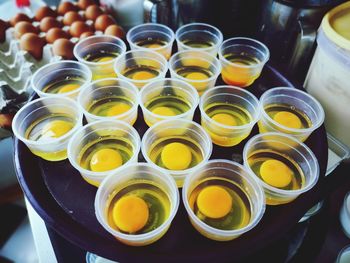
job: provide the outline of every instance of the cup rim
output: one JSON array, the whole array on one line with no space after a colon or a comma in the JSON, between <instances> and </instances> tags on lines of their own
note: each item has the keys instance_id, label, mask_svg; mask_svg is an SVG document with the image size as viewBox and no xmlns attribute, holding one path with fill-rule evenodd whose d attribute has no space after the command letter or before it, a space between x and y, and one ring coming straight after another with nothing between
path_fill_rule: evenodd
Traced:
<instances>
[{"instance_id":1,"label":"cup rim","mask_svg":"<svg viewBox=\"0 0 350 263\"><path fill-rule=\"evenodd\" d=\"M90 36L80 41L74 46L73 50L74 58L75 56L78 61L87 65L94 66L101 66L111 64L115 63L114 62L117 58L125 53L127 49L126 45L122 39L114 36L108 35L93 35L95 36ZM102 62L96 62L88 61L84 59L79 55L77 50L79 46L80 45L81 45L85 42L92 39L100 39L102 38L109 38L119 42L118 44L110 42L94 42L93 44L101 43L105 43L114 45L119 46L122 50L122 51L117 57L112 59L113 60Z\"/></svg>"},{"instance_id":2,"label":"cup rim","mask_svg":"<svg viewBox=\"0 0 350 263\"><path fill-rule=\"evenodd\" d=\"M144 23L133 27L127 32L126 37L127 40L130 45L133 45L143 50L148 49L155 51L164 49L164 48L170 44L170 45L174 42L175 38L175 34L172 29L165 25L156 23ZM135 30L143 27L147 27L149 26L153 26L166 29L169 33L169 34L164 33L170 37L170 41L166 45L155 48L146 48L138 45L133 42L135 41L131 41L131 33ZM153 31L159 32L161 31L154 30Z\"/></svg>"},{"instance_id":3,"label":"cup rim","mask_svg":"<svg viewBox=\"0 0 350 263\"><path fill-rule=\"evenodd\" d=\"M216 125L223 128L230 129L244 129L249 128L255 125L258 120L260 119L260 114L261 116L259 105L259 101L255 96L255 95L248 91L244 89L235 86L225 85L219 85L205 91L202 95L200 99L199 107L201 114L201 116L207 120L208 121L213 121L215 125ZM256 117L252 119L249 123L243 125L237 126L232 126L223 124L216 121L209 117L205 111L203 106L204 102L204 98L208 93L212 91L221 88L225 88L233 90L242 92L251 97L256 104L257 105L256 110ZM218 92L216 95L219 94ZM248 102L251 104L249 101Z\"/></svg>"},{"instance_id":4,"label":"cup rim","mask_svg":"<svg viewBox=\"0 0 350 263\"><path fill-rule=\"evenodd\" d=\"M252 174L258 180L260 185L265 189L267 189L272 192L286 196L297 196L309 190L317 183L319 176L320 169L318 161L316 157L310 148L305 144L294 137L286 134L275 132L268 132L266 133L258 134L254 136L250 139L248 141L245 145L243 151L243 161L244 165ZM256 140L265 136L273 136L280 137L283 141L283 138L291 140L298 145L304 149L308 153L312 160L315 164L315 172L311 174L314 177L311 177L308 185L306 185L302 188L294 190L286 190L277 188L270 185L266 183L255 174L248 164L248 149L254 144ZM296 148L280 141L278 141L289 147ZM310 168L310 163L307 161L307 163Z\"/></svg>"},{"instance_id":5,"label":"cup rim","mask_svg":"<svg viewBox=\"0 0 350 263\"><path fill-rule=\"evenodd\" d=\"M177 179L179 179L185 175L183 174L189 174L198 167L199 167L204 164L208 161L212 153L213 148L213 144L211 139L209 135L204 129L202 126L195 122L190 120L182 119L173 119L171 120L162 120L156 123L152 126L147 129L142 138L141 145L141 151L143 156L147 163L148 163L167 173L168 173L173 177ZM205 138L208 143L209 148L206 155L204 156L202 161L193 167L187 169L181 170L172 170L161 167L154 163L149 157L145 148L146 148L145 143L145 138L147 138L151 132L161 124L171 123L174 122L181 122L194 125L202 131ZM175 126L170 126L173 127Z\"/></svg>"},{"instance_id":6,"label":"cup rim","mask_svg":"<svg viewBox=\"0 0 350 263\"><path fill-rule=\"evenodd\" d=\"M280 127L284 130L292 132L297 134L310 133L312 132L321 126L324 121L325 115L323 108L319 102L312 96L306 92L300 90L296 88L290 87L274 87L264 92L260 98L260 110L263 117L273 124L278 127ZM297 93L302 94L312 100L319 110L320 114L316 116L318 116L318 120L315 124L313 123L311 127L307 128L299 128L301 129L291 128L283 125L272 119L265 111L263 103L267 96L269 96L271 92L278 91L289 91L292 90ZM306 104L307 103L303 100L301 99L297 99L299 100ZM289 96L291 95L287 95L285 96Z\"/></svg>"},{"instance_id":7,"label":"cup rim","mask_svg":"<svg viewBox=\"0 0 350 263\"><path fill-rule=\"evenodd\" d=\"M92 73L89 67L81 62L77 61L69 60L59 60L61 61L52 62L48 64L45 65L37 70L33 75L30 81L31 85L31 86L36 93L41 97L41 96L54 97L67 97L76 93L78 93L79 94L82 89L87 85L89 85L92 79ZM82 85L78 88L74 90L60 94L57 94L44 92L40 89L37 88L34 84L34 80L41 72L42 71L58 64L62 64L63 63L67 63L79 65L79 66L84 68L82 71L86 72L88 76L83 85ZM64 67L62 69L70 70L70 67Z\"/></svg>"},{"instance_id":8,"label":"cup rim","mask_svg":"<svg viewBox=\"0 0 350 263\"><path fill-rule=\"evenodd\" d=\"M91 118L101 120L116 120L121 119L127 116L131 113L136 110L139 104L139 91L137 87L132 83L131 82L124 79L116 78L106 78L102 79L99 79L89 83L81 90L78 96L77 101L78 105L81 109L84 115L85 115ZM133 105L129 110L121 114L113 116L99 116L91 113L82 105L82 101L84 94L85 91L97 83L102 82L104 81L115 81L124 82L124 84L131 85L128 87L124 89L126 89L135 93L136 97L135 103ZM105 86L96 88L95 90L97 90L101 88L113 87L113 85L108 85L110 86ZM123 87L120 88L124 88L124 86Z\"/></svg>"},{"instance_id":9,"label":"cup rim","mask_svg":"<svg viewBox=\"0 0 350 263\"><path fill-rule=\"evenodd\" d=\"M263 216L266 209L266 203L264 190L256 179L246 167L236 162L230 160L224 159L212 159L202 166L192 172L190 176L185 179L182 190L182 197L185 208L187 212L191 219L195 221L199 226L212 234L216 234L224 237L237 236L247 232L253 228L259 223ZM244 227L239 229L231 230L224 230L215 228L209 225L202 221L195 215L193 211L190 207L188 203L187 192L190 185L190 181L193 176L202 169L205 165L213 163L226 163L239 168L246 172L246 175L239 174L254 188L256 194L260 197L259 202L260 200L259 210L254 218Z\"/></svg>"},{"instance_id":10,"label":"cup rim","mask_svg":"<svg viewBox=\"0 0 350 263\"><path fill-rule=\"evenodd\" d=\"M70 98L66 97L53 97L49 96L47 97L39 98L31 101L29 102L25 105L18 111L14 117L12 124L12 127L14 135L21 141L26 144L28 144L38 146L46 145L58 142L64 140L68 138L73 134L81 127L83 118L83 113L80 109L77 103L77 102ZM30 140L21 135L18 131L17 125L19 125L19 120L18 119L20 114L27 108L38 102L48 100L54 100L65 100L71 104L73 109L74 108L75 108L77 112L78 117L76 122L73 128L63 135L57 138L53 138L52 140L48 141L38 141ZM49 104L52 105L60 105L59 101L54 101L56 102ZM40 110L42 107L38 108L36 108L35 111Z\"/></svg>"},{"instance_id":11,"label":"cup rim","mask_svg":"<svg viewBox=\"0 0 350 263\"><path fill-rule=\"evenodd\" d=\"M234 66L236 67L247 68L254 68L259 67L263 65L269 60L270 56L270 52L267 46L263 43L257 40L252 38L242 37L235 37L233 38L229 38L222 42L222 44L221 44L218 52L220 60L224 61L224 62ZM261 45L266 52L264 53L264 52L260 50L258 51L264 54L264 59L265 60L260 61L260 63L253 65L246 65L238 64L234 62L232 62L226 59L222 53L222 49L223 45L231 41L235 41L236 40L245 40L253 42L256 44ZM239 45L243 45L241 44L236 44ZM258 49L254 47L254 49Z\"/></svg>"},{"instance_id":12,"label":"cup rim","mask_svg":"<svg viewBox=\"0 0 350 263\"><path fill-rule=\"evenodd\" d=\"M99 121L94 121L87 124L79 128L73 135L70 139L67 146L67 156L70 163L80 174L84 173L84 177L86 175L91 179L102 180L105 176L102 175L107 175L114 172L118 171L126 165L132 164L136 157L136 161L138 155L140 151L141 144L141 140L140 136L135 128L129 124L123 121L117 120L97 120ZM106 123L114 126L107 129L120 130L124 126L131 130L133 134L136 138L136 144L133 152L133 156L125 163L121 166L111 170L100 172L95 172L84 168L80 166L75 157L72 153L73 143L80 140L79 133L95 125L101 124L102 123ZM101 128L97 129L92 130L94 131L99 130L105 130L108 128Z\"/></svg>"},{"instance_id":13,"label":"cup rim","mask_svg":"<svg viewBox=\"0 0 350 263\"><path fill-rule=\"evenodd\" d=\"M139 92L139 103L142 110L144 112L154 117L166 120L178 119L181 118L191 112L194 112L197 107L199 103L199 96L197 90L190 84L182 80L174 78L160 78L146 84ZM195 102L193 104L189 110L183 113L173 116L167 116L156 114L149 110L144 104L142 98L143 93L144 93L153 85L159 82L168 81L178 82L182 85L188 86L186 87L191 90L191 96L194 97ZM182 90L182 87L178 87L181 88Z\"/></svg>"},{"instance_id":14,"label":"cup rim","mask_svg":"<svg viewBox=\"0 0 350 263\"><path fill-rule=\"evenodd\" d=\"M183 50L173 54L169 60L169 69L172 75L173 75L177 76L175 77L186 82L197 83L209 82L218 78L218 77L221 73L222 67L218 58L204 51L194 50ZM209 63L215 67L217 71L217 73L210 77L202 80L196 80L188 79L176 73L176 72L172 67L172 65L177 56L178 56L187 53L197 53L198 57L195 58L198 59L203 60ZM210 61L205 58L205 56L212 58L212 61L215 61L217 65L215 65ZM179 60L178 58L176 61Z\"/></svg>"},{"instance_id":15,"label":"cup rim","mask_svg":"<svg viewBox=\"0 0 350 263\"><path fill-rule=\"evenodd\" d=\"M130 50L121 55L116 58L113 65L114 71L117 75L119 79L122 79L127 80L131 82L141 84L156 80L163 77L166 73L168 69L168 62L163 55L160 54L150 49L133 49L135 50ZM149 53L153 55L151 56L156 56L156 58L146 58L158 62L164 66L164 70L160 71L159 75L155 77L149 79L143 80L136 80L126 77L121 73L117 67L118 62L128 54L135 53ZM138 56L141 57L143 56Z\"/></svg>"},{"instance_id":16,"label":"cup rim","mask_svg":"<svg viewBox=\"0 0 350 263\"><path fill-rule=\"evenodd\" d=\"M178 210L180 199L179 192L175 182L173 178L167 173L153 166L148 163L141 162L132 165L135 166L145 166L152 169L156 171L153 175L157 176L159 178L169 186L173 190L175 194L174 198L175 202L171 207L171 211L168 218L157 228L149 232L135 235L122 233L114 229L107 224L104 219L102 209L96 209L101 207L98 205L102 190L116 174L121 177L128 175L124 173L131 165L124 166L119 170L109 174L101 183L97 191L94 203L95 213L97 218L99 222L108 232L117 237L123 239L136 242L149 239L153 237L157 236L167 229L173 220Z\"/></svg>"},{"instance_id":17,"label":"cup rim","mask_svg":"<svg viewBox=\"0 0 350 263\"><path fill-rule=\"evenodd\" d=\"M220 47L223 41L223 35L221 31L216 27L212 25L205 23L189 23L184 25L183 25L177 29L175 33L175 37L178 43L178 45L180 45L187 48L190 48L190 50L206 51ZM189 27L192 26L200 26L207 27L212 29L218 33L218 36L216 36L218 40L218 41L215 45L205 48L193 48L189 46L182 43L179 39L182 34L180 36L180 31L186 29L184 28ZM185 30L184 34L186 32Z\"/></svg>"}]
</instances>

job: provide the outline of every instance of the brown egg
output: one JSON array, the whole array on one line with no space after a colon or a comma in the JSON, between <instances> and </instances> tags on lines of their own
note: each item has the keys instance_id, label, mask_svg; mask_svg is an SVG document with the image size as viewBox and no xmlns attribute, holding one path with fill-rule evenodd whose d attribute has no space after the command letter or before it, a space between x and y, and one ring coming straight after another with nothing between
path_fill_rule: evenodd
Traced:
<instances>
[{"instance_id":1,"label":"brown egg","mask_svg":"<svg viewBox=\"0 0 350 263\"><path fill-rule=\"evenodd\" d=\"M9 26L10 25L6 22L0 19L0 42L4 42L6 39L6 31Z\"/></svg>"},{"instance_id":2,"label":"brown egg","mask_svg":"<svg viewBox=\"0 0 350 263\"><path fill-rule=\"evenodd\" d=\"M70 11L75 11L75 12L79 11L79 8L74 4L70 2L62 2L58 7L57 12L58 10L58 14L63 15Z\"/></svg>"},{"instance_id":3,"label":"brown egg","mask_svg":"<svg viewBox=\"0 0 350 263\"><path fill-rule=\"evenodd\" d=\"M81 34L85 32L92 32L92 28L85 23L81 21L76 21L71 25L69 30L70 34L74 37L80 37Z\"/></svg>"},{"instance_id":4,"label":"brown egg","mask_svg":"<svg viewBox=\"0 0 350 263\"><path fill-rule=\"evenodd\" d=\"M88 6L96 4L97 3L93 0L79 0L78 3L78 5L80 8L85 10Z\"/></svg>"},{"instance_id":5,"label":"brown egg","mask_svg":"<svg viewBox=\"0 0 350 263\"><path fill-rule=\"evenodd\" d=\"M13 28L16 24L17 23L21 21L32 22L32 19L27 16L26 14L22 13L17 13L10 21L11 26L13 26Z\"/></svg>"},{"instance_id":6,"label":"brown egg","mask_svg":"<svg viewBox=\"0 0 350 263\"><path fill-rule=\"evenodd\" d=\"M45 41L36 34L32 33L26 33L21 37L20 41L20 45L21 49L29 52L35 59L40 60L42 57L43 52L43 48L45 44Z\"/></svg>"},{"instance_id":7,"label":"brown egg","mask_svg":"<svg viewBox=\"0 0 350 263\"><path fill-rule=\"evenodd\" d=\"M94 32L88 31L89 32L85 32L80 35L80 39L83 39L88 37L91 36L95 35Z\"/></svg>"},{"instance_id":8,"label":"brown egg","mask_svg":"<svg viewBox=\"0 0 350 263\"><path fill-rule=\"evenodd\" d=\"M66 25L70 25L77 21L84 21L84 19L81 15L74 11L70 11L66 13L63 18L63 23Z\"/></svg>"},{"instance_id":9,"label":"brown egg","mask_svg":"<svg viewBox=\"0 0 350 263\"><path fill-rule=\"evenodd\" d=\"M50 17L46 17L42 19L40 23L40 30L44 32L47 32L49 29L54 28L61 28L62 26L62 25L56 18Z\"/></svg>"},{"instance_id":10,"label":"brown egg","mask_svg":"<svg viewBox=\"0 0 350 263\"><path fill-rule=\"evenodd\" d=\"M115 37L123 38L125 35L124 31L120 26L116 25L111 25L107 27L104 33L106 35L117 36Z\"/></svg>"},{"instance_id":11,"label":"brown egg","mask_svg":"<svg viewBox=\"0 0 350 263\"><path fill-rule=\"evenodd\" d=\"M60 28L51 28L46 34L46 39L47 43L52 43L57 39L63 38L68 39L70 38L70 35L65 31Z\"/></svg>"},{"instance_id":12,"label":"brown egg","mask_svg":"<svg viewBox=\"0 0 350 263\"><path fill-rule=\"evenodd\" d=\"M18 40L23 34L28 33L33 33L38 34L39 32L38 28L34 27L31 22L21 21L16 24L14 30L15 28L15 36Z\"/></svg>"},{"instance_id":13,"label":"brown egg","mask_svg":"<svg viewBox=\"0 0 350 263\"><path fill-rule=\"evenodd\" d=\"M44 6L40 7L37 11L35 15L35 19L38 21L41 21L43 18L48 17L56 17L57 15L57 13L49 7L47 6Z\"/></svg>"},{"instance_id":14,"label":"brown egg","mask_svg":"<svg viewBox=\"0 0 350 263\"><path fill-rule=\"evenodd\" d=\"M57 56L61 56L65 59L73 59L74 57L73 52L74 44L70 41L66 39L57 39L53 44L53 53Z\"/></svg>"},{"instance_id":15,"label":"brown egg","mask_svg":"<svg viewBox=\"0 0 350 263\"><path fill-rule=\"evenodd\" d=\"M103 15L98 16L96 20L94 25L96 30L102 31L104 32L107 27L111 25L116 24L116 22L112 16L105 14L101 14Z\"/></svg>"},{"instance_id":16,"label":"brown egg","mask_svg":"<svg viewBox=\"0 0 350 263\"><path fill-rule=\"evenodd\" d=\"M86 19L92 20L95 21L97 17L103 14L103 12L101 8L97 5L91 5L86 9L85 14Z\"/></svg>"}]
</instances>

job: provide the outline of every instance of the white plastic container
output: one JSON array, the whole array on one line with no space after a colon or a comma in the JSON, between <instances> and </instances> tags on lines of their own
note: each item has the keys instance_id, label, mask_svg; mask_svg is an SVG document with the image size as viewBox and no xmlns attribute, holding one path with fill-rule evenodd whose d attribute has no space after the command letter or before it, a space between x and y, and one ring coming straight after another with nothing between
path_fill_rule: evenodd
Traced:
<instances>
[{"instance_id":1,"label":"white plastic container","mask_svg":"<svg viewBox=\"0 0 350 263\"><path fill-rule=\"evenodd\" d=\"M350 102L350 83L349 79L350 69L350 31L348 25L350 17L350 2L347 2L333 9L325 15L320 28L317 39L318 46L315 53L306 78L304 85L308 92L318 99L325 111L326 116L325 123L327 131L343 143L350 147L350 121L350 112L348 109Z\"/></svg>"}]
</instances>

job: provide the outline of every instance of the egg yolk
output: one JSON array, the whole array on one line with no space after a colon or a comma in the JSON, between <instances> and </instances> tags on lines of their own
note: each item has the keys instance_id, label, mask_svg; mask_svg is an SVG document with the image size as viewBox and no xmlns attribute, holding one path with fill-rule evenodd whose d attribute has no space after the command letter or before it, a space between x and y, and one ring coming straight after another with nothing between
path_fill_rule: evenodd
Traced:
<instances>
[{"instance_id":1,"label":"egg yolk","mask_svg":"<svg viewBox=\"0 0 350 263\"><path fill-rule=\"evenodd\" d=\"M129 104L123 103L119 103L113 106L109 109L108 110L106 115L109 116L114 116L122 114L122 113L126 112L131 109L131 106Z\"/></svg>"},{"instance_id":2,"label":"egg yolk","mask_svg":"<svg viewBox=\"0 0 350 263\"><path fill-rule=\"evenodd\" d=\"M212 117L213 120L222 124L230 126L236 126L237 124L236 120L235 119L232 115L224 113L218 113L220 114L216 114L213 116Z\"/></svg>"},{"instance_id":3,"label":"egg yolk","mask_svg":"<svg viewBox=\"0 0 350 263\"><path fill-rule=\"evenodd\" d=\"M163 45L157 44L151 44L146 47L149 48L153 49L161 47Z\"/></svg>"},{"instance_id":4,"label":"egg yolk","mask_svg":"<svg viewBox=\"0 0 350 263\"><path fill-rule=\"evenodd\" d=\"M281 111L274 115L273 119L280 124L290 128L299 129L303 126L302 125L300 118L296 115L290 112L285 111Z\"/></svg>"},{"instance_id":5,"label":"egg yolk","mask_svg":"<svg viewBox=\"0 0 350 263\"><path fill-rule=\"evenodd\" d=\"M146 202L142 199L136 196L129 195L121 198L117 201L113 208L112 214L113 220L116 226L121 230L128 233L134 233L142 229L146 224L148 220L149 216L149 210Z\"/></svg>"},{"instance_id":6,"label":"egg yolk","mask_svg":"<svg viewBox=\"0 0 350 263\"><path fill-rule=\"evenodd\" d=\"M73 128L73 124L70 122L65 121L61 120L56 120L46 124L43 128L42 132L42 136L45 137L57 138L62 136L68 132Z\"/></svg>"},{"instance_id":7,"label":"egg yolk","mask_svg":"<svg viewBox=\"0 0 350 263\"><path fill-rule=\"evenodd\" d=\"M99 150L95 153L94 153L90 161L90 169L95 172L101 172L111 170L116 168L122 165L123 161L121 156L119 152L115 150L107 148Z\"/></svg>"},{"instance_id":8,"label":"egg yolk","mask_svg":"<svg viewBox=\"0 0 350 263\"><path fill-rule=\"evenodd\" d=\"M203 189L199 194L197 198L197 205L200 212L206 216L214 219L221 218L225 216L229 213L232 208L232 198L228 192L223 187L217 186L208 186Z\"/></svg>"},{"instance_id":9,"label":"egg yolk","mask_svg":"<svg viewBox=\"0 0 350 263\"><path fill-rule=\"evenodd\" d=\"M193 72L189 74L185 77L188 79L193 80L203 80L208 78L209 77L205 74L200 72Z\"/></svg>"},{"instance_id":10,"label":"egg yolk","mask_svg":"<svg viewBox=\"0 0 350 263\"><path fill-rule=\"evenodd\" d=\"M59 89L58 93L60 94L65 93L78 89L80 86L80 84L68 84L63 86Z\"/></svg>"},{"instance_id":11,"label":"egg yolk","mask_svg":"<svg viewBox=\"0 0 350 263\"><path fill-rule=\"evenodd\" d=\"M161 155L161 159L165 167L171 170L183 170L187 168L191 163L192 159L192 155L190 150L189 147L181 143L175 142L174 143L170 143L163 148Z\"/></svg>"},{"instance_id":12,"label":"egg yolk","mask_svg":"<svg viewBox=\"0 0 350 263\"><path fill-rule=\"evenodd\" d=\"M149 79L154 78L154 74L151 73L146 71L139 71L134 74L133 73L132 79L137 80L145 80Z\"/></svg>"},{"instance_id":13,"label":"egg yolk","mask_svg":"<svg viewBox=\"0 0 350 263\"><path fill-rule=\"evenodd\" d=\"M96 61L94 62L105 62L113 60L115 57L111 56L105 56L107 57L102 57L100 58Z\"/></svg>"},{"instance_id":14,"label":"egg yolk","mask_svg":"<svg viewBox=\"0 0 350 263\"><path fill-rule=\"evenodd\" d=\"M285 187L290 184L292 180L292 176L293 172L292 171L287 165L282 162L278 160L271 159L264 162L263 163L260 168L260 174L263 180L270 185L276 187L281 188Z\"/></svg>"},{"instance_id":15,"label":"egg yolk","mask_svg":"<svg viewBox=\"0 0 350 263\"><path fill-rule=\"evenodd\" d=\"M159 115L166 116L175 116L176 114L172 109L168 107L160 106L161 107L157 107L152 110L152 113Z\"/></svg>"}]
</instances>

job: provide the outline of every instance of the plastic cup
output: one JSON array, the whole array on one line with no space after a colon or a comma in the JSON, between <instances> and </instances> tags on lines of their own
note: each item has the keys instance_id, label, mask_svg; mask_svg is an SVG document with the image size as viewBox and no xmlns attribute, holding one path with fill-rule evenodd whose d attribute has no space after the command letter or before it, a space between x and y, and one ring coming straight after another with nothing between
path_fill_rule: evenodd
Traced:
<instances>
[{"instance_id":1,"label":"plastic cup","mask_svg":"<svg viewBox=\"0 0 350 263\"><path fill-rule=\"evenodd\" d=\"M199 101L199 97L196 89L189 84L183 81L176 79L166 78L162 79L156 80L144 86L140 92L140 104L143 114L144 119L148 126L151 126L160 121L165 120L170 120L182 118L183 119L192 120L195 110L198 105ZM166 100L170 97L175 97L186 102L189 106L189 108L186 112L173 116L167 116L154 113L149 109L147 108L148 104L157 99L163 97L165 101L163 107L171 107L171 101L167 102Z\"/></svg>"},{"instance_id":2,"label":"plastic cup","mask_svg":"<svg viewBox=\"0 0 350 263\"><path fill-rule=\"evenodd\" d=\"M138 110L138 96L139 91L133 84L127 81L119 79L109 78L94 81L87 86L82 89L78 97L78 102L86 118L87 122L91 122L99 120L120 120L128 123L133 126L137 118ZM100 101L107 101L110 99L121 97L125 100L130 103L131 107L130 109L120 114L113 116L99 116L94 114L89 111L93 103L97 103Z\"/></svg>"},{"instance_id":3,"label":"plastic cup","mask_svg":"<svg viewBox=\"0 0 350 263\"><path fill-rule=\"evenodd\" d=\"M259 101L253 94L240 88L229 86L218 86L206 91L202 96L199 107L201 112L201 125L209 134L214 144L226 147L230 147L238 144L250 134L253 127L258 120L260 116ZM243 125L237 126L226 125L216 121L208 115L208 105L217 104L234 105L245 112L250 118L249 122ZM215 114L225 113L225 109L221 112L219 111Z\"/></svg>"},{"instance_id":4,"label":"plastic cup","mask_svg":"<svg viewBox=\"0 0 350 263\"><path fill-rule=\"evenodd\" d=\"M223 35L219 29L211 25L203 23L191 23L181 26L176 32L176 40L179 51L189 50L193 50L204 51L209 53L214 56L216 56L218 52L220 46L223 40Z\"/></svg>"},{"instance_id":5,"label":"plastic cup","mask_svg":"<svg viewBox=\"0 0 350 263\"><path fill-rule=\"evenodd\" d=\"M143 163L139 163L126 166L119 170L111 174L103 181L98 189L95 200L95 210L96 216L100 224L111 234L123 243L133 246L142 246L150 244L158 240L167 232L176 213L179 205L179 192L173 179L166 173L149 164ZM108 224L107 217L107 205L110 199L110 195L116 193L125 187L129 182L136 180L141 181L146 183L147 181L160 186L169 198L171 206L169 216L161 226L147 233L141 234L125 234L113 228Z\"/></svg>"},{"instance_id":6,"label":"plastic cup","mask_svg":"<svg viewBox=\"0 0 350 263\"><path fill-rule=\"evenodd\" d=\"M237 86L242 87L246 87L252 84L260 75L263 68L265 64L269 58L269 51L267 47L262 43L256 40L248 38L232 38L224 41L220 47L219 54L219 58L222 65L222 77L225 83L229 85Z\"/></svg>"},{"instance_id":7,"label":"plastic cup","mask_svg":"<svg viewBox=\"0 0 350 263\"><path fill-rule=\"evenodd\" d=\"M129 51L122 55L117 58L114 65L114 69L119 78L125 80L129 81L133 84L140 89L145 85L150 82L162 78L164 78L168 69L168 63L166 59L161 55L154 51L150 50L146 50L142 49L143 50L133 50ZM136 79L130 78L124 75L129 68L149 68L154 70L158 72L158 75L155 77L144 79Z\"/></svg>"},{"instance_id":8,"label":"plastic cup","mask_svg":"<svg viewBox=\"0 0 350 263\"><path fill-rule=\"evenodd\" d=\"M294 200L301 194L311 189L317 182L319 175L319 167L317 159L313 153L305 144L290 136L279 133L263 133L255 136L248 141L245 146L243 152L243 156L244 164L250 172L255 174L249 164L250 157L257 152L262 152L266 151L273 152L286 157L289 159L294 161L301 169L304 175L304 184L300 189L294 190L286 190L271 186L257 176L256 177L264 190L266 198L266 203L269 205L276 205L288 203Z\"/></svg>"},{"instance_id":9,"label":"plastic cup","mask_svg":"<svg viewBox=\"0 0 350 263\"><path fill-rule=\"evenodd\" d=\"M48 64L44 66L37 70L31 79L31 85L35 92L41 97L57 97L61 96L68 97L75 99L78 95L81 89L90 83L92 78L92 74L89 68L85 65L79 62L71 61L60 61ZM49 93L42 90L50 84L55 82L74 78L78 78L79 80L80 87L73 90L62 93Z\"/></svg>"},{"instance_id":10,"label":"plastic cup","mask_svg":"<svg viewBox=\"0 0 350 263\"><path fill-rule=\"evenodd\" d=\"M211 160L191 173L186 179L182 191L182 199L190 220L195 229L205 237L218 241L228 241L234 239L243 234L249 231L257 225L261 219L265 211L265 199L263 190L257 181L244 166L232 161L220 159L216 160ZM250 211L251 215L250 222L245 226L241 228L232 230L223 230L215 228L207 224L198 218L193 211L189 202L190 195L197 186L203 182L210 182L210 180L221 180L219 179L231 182L241 189L245 194L249 200L251 206Z\"/></svg>"},{"instance_id":11,"label":"plastic cup","mask_svg":"<svg viewBox=\"0 0 350 263\"><path fill-rule=\"evenodd\" d=\"M24 106L18 111L13 120L12 127L15 136L26 145L33 154L49 161L59 161L67 158L67 149L68 141L76 131L78 129L82 126L82 122L83 114L75 101L69 98L63 97L46 97L31 101ZM45 119L57 114L66 116L72 119L74 123L73 128L66 133L59 137L36 141L27 139L25 135L28 128L35 122L41 119Z\"/></svg>"},{"instance_id":12,"label":"plastic cup","mask_svg":"<svg viewBox=\"0 0 350 263\"><path fill-rule=\"evenodd\" d=\"M195 87L199 94L200 95L205 91L210 88L214 87L216 81L221 72L221 66L219 60L215 57L203 51L188 50L179 52L173 55L169 61L169 66L171 77L179 79L189 83L190 84ZM182 76L177 72L182 71L186 71L191 72L205 72L210 75L208 78L202 78L198 79L194 78L187 78Z\"/></svg>"},{"instance_id":13,"label":"plastic cup","mask_svg":"<svg viewBox=\"0 0 350 263\"><path fill-rule=\"evenodd\" d=\"M84 180L93 185L98 187L103 179L112 172L118 171L126 165L136 163L138 160L138 156L140 149L141 140L137 131L130 125L124 122L115 120L103 120L99 121L93 122L79 129L72 137L69 142L67 151L68 153L68 158L72 166L79 171ZM94 141L102 141L105 139L110 139L113 138L118 138L128 142L132 147L133 149L131 158L120 166L114 169L102 172L97 172L86 169L81 166L79 162L80 155L84 147Z\"/></svg>"},{"instance_id":14,"label":"plastic cup","mask_svg":"<svg viewBox=\"0 0 350 263\"><path fill-rule=\"evenodd\" d=\"M164 25L160 24L152 23L145 23L147 24L142 24L134 27L129 30L126 36L126 38L129 43L132 50L137 49L150 49L162 55L167 59L169 59L171 55L172 50L172 46L175 38L174 32L168 27Z\"/></svg>"},{"instance_id":15,"label":"plastic cup","mask_svg":"<svg viewBox=\"0 0 350 263\"><path fill-rule=\"evenodd\" d=\"M117 76L113 69L113 65L117 57L123 55L126 51L126 46L124 42L119 38L113 36L101 35L99 36L94 36L88 37L78 42L75 46L73 50L74 56L81 62L89 67L92 72L93 76L93 80L113 77ZM86 60L86 56L97 52L101 53L101 51L118 54L115 58L106 61L94 62Z\"/></svg>"},{"instance_id":16,"label":"plastic cup","mask_svg":"<svg viewBox=\"0 0 350 263\"><path fill-rule=\"evenodd\" d=\"M350 262L350 245L347 246L342 249L341 250L338 255L336 260L335 263L346 263Z\"/></svg>"},{"instance_id":17,"label":"plastic cup","mask_svg":"<svg viewBox=\"0 0 350 263\"><path fill-rule=\"evenodd\" d=\"M345 196L343 203L340 210L340 214L339 217L342 228L345 235L349 238L350 238L350 192L348 192Z\"/></svg>"},{"instance_id":18,"label":"plastic cup","mask_svg":"<svg viewBox=\"0 0 350 263\"><path fill-rule=\"evenodd\" d=\"M312 132L321 126L324 120L325 116L324 111L321 105L317 100L307 93L294 88L282 87L274 88L267 91L261 96L260 100L261 118L258 123L260 133L269 132L279 132L294 136L294 137L303 142L307 139ZM281 124L277 122L268 115L265 109L267 106L273 104L278 104L287 105L300 111L307 115L310 120L312 124L309 128L300 129L290 128Z\"/></svg>"},{"instance_id":19,"label":"plastic cup","mask_svg":"<svg viewBox=\"0 0 350 263\"><path fill-rule=\"evenodd\" d=\"M146 161L166 173L169 173L175 180L178 186L178 187L182 187L184 179L194 170L199 166L207 162L212 152L212 144L211 140L209 136L203 128L198 124L192 121L181 119L174 120L165 120L157 123L147 130L142 139L141 148L142 153ZM172 170L161 167L151 160L149 155L155 143L160 140L165 140L168 138L178 138L180 137L188 138L196 142L200 149L203 157L202 161L196 165L190 168L182 170Z\"/></svg>"}]
</instances>

